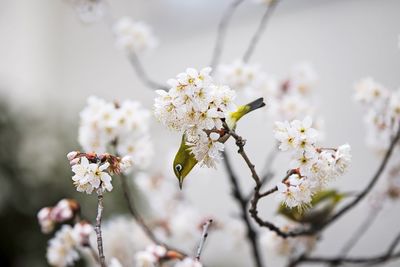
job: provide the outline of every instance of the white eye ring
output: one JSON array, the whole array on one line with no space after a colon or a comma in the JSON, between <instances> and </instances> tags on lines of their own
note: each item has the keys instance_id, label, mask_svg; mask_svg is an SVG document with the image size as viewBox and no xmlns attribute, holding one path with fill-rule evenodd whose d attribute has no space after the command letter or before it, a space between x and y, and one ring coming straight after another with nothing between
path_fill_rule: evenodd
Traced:
<instances>
[{"instance_id":1,"label":"white eye ring","mask_svg":"<svg viewBox=\"0 0 400 267\"><path fill-rule=\"evenodd\" d=\"M177 164L175 167L175 169L177 172L181 172L183 168L181 164Z\"/></svg>"}]
</instances>

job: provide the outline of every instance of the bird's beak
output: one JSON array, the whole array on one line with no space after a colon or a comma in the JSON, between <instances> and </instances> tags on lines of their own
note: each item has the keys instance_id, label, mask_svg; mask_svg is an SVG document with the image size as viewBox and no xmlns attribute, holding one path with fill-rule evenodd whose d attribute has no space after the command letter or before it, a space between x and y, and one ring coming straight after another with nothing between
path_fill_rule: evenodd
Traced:
<instances>
[{"instance_id":1,"label":"bird's beak","mask_svg":"<svg viewBox=\"0 0 400 267\"><path fill-rule=\"evenodd\" d=\"M179 178L179 187L181 191L182 189L183 182L183 178L181 175Z\"/></svg>"}]
</instances>

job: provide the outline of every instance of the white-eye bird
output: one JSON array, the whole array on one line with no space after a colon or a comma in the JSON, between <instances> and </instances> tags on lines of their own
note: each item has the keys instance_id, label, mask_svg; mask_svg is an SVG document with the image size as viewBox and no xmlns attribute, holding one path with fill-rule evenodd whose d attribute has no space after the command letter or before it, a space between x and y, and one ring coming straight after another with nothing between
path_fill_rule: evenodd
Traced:
<instances>
[{"instance_id":1,"label":"white-eye bird","mask_svg":"<svg viewBox=\"0 0 400 267\"><path fill-rule=\"evenodd\" d=\"M335 190L324 190L317 193L313 196L309 207L305 209L300 209L296 207L290 208L283 204L282 203L278 209L278 213L284 216L293 221L301 223L306 223L315 226L323 224L327 220L334 210L335 208L348 194L340 193Z\"/></svg>"},{"instance_id":2,"label":"white-eye bird","mask_svg":"<svg viewBox=\"0 0 400 267\"><path fill-rule=\"evenodd\" d=\"M182 185L185 178L190 172L193 168L198 162L194 156L190 151L190 146L186 142L186 138L184 134L183 134L180 146L178 151L174 159L173 164L173 170L179 182L179 186L182 190ZM230 130L235 130L237 123L243 116L252 111L265 106L263 98L259 98L245 105L239 106L236 111L229 113L227 117L224 119L226 123ZM224 133L218 140L219 142L224 143L227 141L230 136L228 133Z\"/></svg>"}]
</instances>

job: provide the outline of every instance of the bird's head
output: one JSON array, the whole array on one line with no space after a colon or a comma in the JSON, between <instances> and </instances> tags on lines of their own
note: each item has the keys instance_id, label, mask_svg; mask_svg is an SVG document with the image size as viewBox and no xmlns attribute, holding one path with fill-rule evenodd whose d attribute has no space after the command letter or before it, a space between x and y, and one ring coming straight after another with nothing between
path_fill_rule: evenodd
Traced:
<instances>
[{"instance_id":1,"label":"bird's head","mask_svg":"<svg viewBox=\"0 0 400 267\"><path fill-rule=\"evenodd\" d=\"M185 178L197 163L198 163L193 154L191 154L189 148L190 148L186 143L186 139L183 135L180 147L174 159L173 166L173 170L178 180L180 189L182 189L182 185Z\"/></svg>"}]
</instances>

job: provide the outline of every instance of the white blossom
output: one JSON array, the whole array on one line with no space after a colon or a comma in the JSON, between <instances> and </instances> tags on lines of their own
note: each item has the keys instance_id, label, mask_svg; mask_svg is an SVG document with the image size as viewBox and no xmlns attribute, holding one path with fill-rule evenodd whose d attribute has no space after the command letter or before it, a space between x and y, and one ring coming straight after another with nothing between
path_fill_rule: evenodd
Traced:
<instances>
[{"instance_id":1,"label":"white blossom","mask_svg":"<svg viewBox=\"0 0 400 267\"><path fill-rule=\"evenodd\" d=\"M201 166L214 167L220 158L220 152L224 148L223 144L219 142L219 135L216 131L222 129L222 119L226 117L227 113L235 109L233 102L235 98L235 92L226 86L218 86L214 84L210 74L212 68L205 68L199 71L189 67L185 72L177 75L175 79L171 79L167 82L171 87L168 92L159 90L155 92L159 95L155 100L155 115L158 120L166 126L171 129L184 133L191 152L200 164Z\"/></svg>"},{"instance_id":2,"label":"white blossom","mask_svg":"<svg viewBox=\"0 0 400 267\"><path fill-rule=\"evenodd\" d=\"M77 191L81 192L85 192L90 195L94 190L100 188L104 192L105 190L110 191L113 189L111 182L112 179L108 172L106 171L110 164L106 162L100 165L99 163L90 163L86 157L80 157L80 163L72 166L72 171L76 174L72 178L74 184L77 188Z\"/></svg>"},{"instance_id":3,"label":"white blossom","mask_svg":"<svg viewBox=\"0 0 400 267\"><path fill-rule=\"evenodd\" d=\"M151 29L147 24L141 21L134 21L128 17L123 17L118 20L115 24L113 28L114 33L116 38L116 44L117 48L124 50L129 53L132 52L137 53L142 52L148 50L157 46L158 42Z\"/></svg>"},{"instance_id":4,"label":"white blossom","mask_svg":"<svg viewBox=\"0 0 400 267\"><path fill-rule=\"evenodd\" d=\"M111 267L123 267L121 263L120 263L118 259L114 258L111 258L110 263L108 266Z\"/></svg>"},{"instance_id":5,"label":"white blossom","mask_svg":"<svg viewBox=\"0 0 400 267\"><path fill-rule=\"evenodd\" d=\"M84 150L88 152L94 152L100 154L105 153L110 146L116 145L116 152L121 156L130 156L132 160L132 168L125 168L123 172L129 172L135 169L143 170L148 166L153 155L153 146L149 134L149 125L150 113L142 107L140 103L134 101L126 100L117 105L105 101L96 97L90 97L87 102L87 106L82 111L80 115L79 142ZM68 156L72 157L73 153Z\"/></svg>"},{"instance_id":6,"label":"white blossom","mask_svg":"<svg viewBox=\"0 0 400 267\"><path fill-rule=\"evenodd\" d=\"M351 160L350 147L347 143L337 148L319 148L317 144L319 133L316 129L312 128L312 121L311 117L306 117L303 121L297 120L291 121L275 122L274 134L279 143L279 149L283 151L290 151L292 155L292 159L289 165L292 171L295 170L294 174L290 175L287 179L277 185L278 191L278 200L283 202L287 206L291 208L295 207L302 208L307 207L310 203L313 195L324 187L328 181L342 174L348 169Z\"/></svg>"},{"instance_id":7,"label":"white blossom","mask_svg":"<svg viewBox=\"0 0 400 267\"><path fill-rule=\"evenodd\" d=\"M89 241L90 235L94 233L94 229L92 225L84 221L82 221L75 224L71 234L77 245L78 244L81 246L85 246L89 245Z\"/></svg>"},{"instance_id":8,"label":"white blossom","mask_svg":"<svg viewBox=\"0 0 400 267\"><path fill-rule=\"evenodd\" d=\"M61 229L55 234L55 237L50 240L49 239L49 243L46 256L49 264L53 266L59 267L72 266L74 262L79 259L79 255L75 248L76 247L76 243L72 235L72 227L68 225L63 225Z\"/></svg>"},{"instance_id":9,"label":"white blossom","mask_svg":"<svg viewBox=\"0 0 400 267\"><path fill-rule=\"evenodd\" d=\"M55 221L52 219L51 214L51 209L53 208L48 207L44 207L38 212L37 216L39 223L41 227L41 231L44 233L49 233L54 230Z\"/></svg>"}]
</instances>

